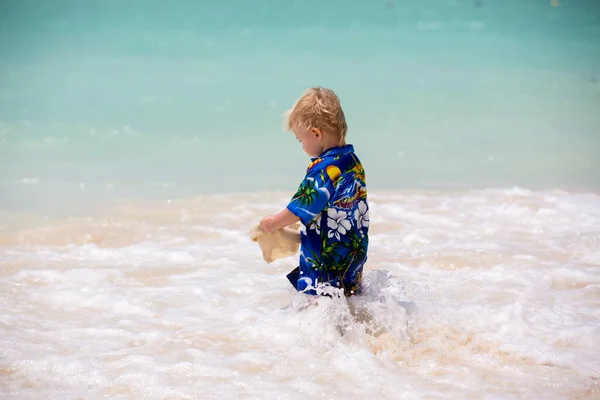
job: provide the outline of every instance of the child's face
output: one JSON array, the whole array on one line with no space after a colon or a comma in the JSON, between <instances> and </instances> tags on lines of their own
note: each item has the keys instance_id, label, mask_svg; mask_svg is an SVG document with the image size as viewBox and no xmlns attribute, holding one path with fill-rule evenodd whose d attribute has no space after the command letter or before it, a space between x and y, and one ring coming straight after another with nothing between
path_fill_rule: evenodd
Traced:
<instances>
[{"instance_id":1,"label":"child's face","mask_svg":"<svg viewBox=\"0 0 600 400\"><path fill-rule=\"evenodd\" d=\"M320 155L323 151L323 135L319 128L312 128L311 130L303 131L294 131L296 138L301 142L304 152L311 157L316 157Z\"/></svg>"}]
</instances>

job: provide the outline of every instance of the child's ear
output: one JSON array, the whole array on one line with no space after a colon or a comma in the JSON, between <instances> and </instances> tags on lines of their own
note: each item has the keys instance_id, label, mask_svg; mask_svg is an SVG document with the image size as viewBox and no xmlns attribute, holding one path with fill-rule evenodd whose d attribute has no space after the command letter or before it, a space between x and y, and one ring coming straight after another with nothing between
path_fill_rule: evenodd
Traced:
<instances>
[{"instance_id":1,"label":"child's ear","mask_svg":"<svg viewBox=\"0 0 600 400\"><path fill-rule=\"evenodd\" d=\"M322 138L323 135L322 134L321 130L318 128L312 128L311 131L311 133L313 133L317 139Z\"/></svg>"}]
</instances>

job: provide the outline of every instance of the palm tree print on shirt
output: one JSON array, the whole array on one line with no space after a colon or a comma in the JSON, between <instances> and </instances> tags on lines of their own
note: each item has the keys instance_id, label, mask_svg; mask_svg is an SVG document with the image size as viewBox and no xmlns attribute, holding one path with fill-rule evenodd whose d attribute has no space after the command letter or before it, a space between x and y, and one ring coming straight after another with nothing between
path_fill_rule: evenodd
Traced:
<instances>
[{"instance_id":1,"label":"palm tree print on shirt","mask_svg":"<svg viewBox=\"0 0 600 400\"><path fill-rule=\"evenodd\" d=\"M307 179L303 181L294 197L293 197L292 201L296 201L300 204L298 205L309 208L313 203L318 194L318 191L314 179Z\"/></svg>"}]
</instances>

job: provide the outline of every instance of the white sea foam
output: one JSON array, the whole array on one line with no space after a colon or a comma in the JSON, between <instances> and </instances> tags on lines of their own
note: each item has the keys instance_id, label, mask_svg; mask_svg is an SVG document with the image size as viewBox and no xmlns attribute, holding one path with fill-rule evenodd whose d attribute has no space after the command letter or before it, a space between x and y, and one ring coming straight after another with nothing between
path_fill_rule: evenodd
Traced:
<instances>
[{"instance_id":1,"label":"white sea foam","mask_svg":"<svg viewBox=\"0 0 600 400\"><path fill-rule=\"evenodd\" d=\"M1 237L0 325L1 393L7 398L217 398L417 398L591 398L598 394L600 317L600 195L533 191L516 189L449 193L371 193L372 221L371 245L363 295L350 299L308 299L291 289L284 275L295 266L296 257L267 265L246 232L263 215L284 205L287 195L224 195L155 203L123 204L104 216L42 220L26 227L4 225Z\"/></svg>"}]
</instances>

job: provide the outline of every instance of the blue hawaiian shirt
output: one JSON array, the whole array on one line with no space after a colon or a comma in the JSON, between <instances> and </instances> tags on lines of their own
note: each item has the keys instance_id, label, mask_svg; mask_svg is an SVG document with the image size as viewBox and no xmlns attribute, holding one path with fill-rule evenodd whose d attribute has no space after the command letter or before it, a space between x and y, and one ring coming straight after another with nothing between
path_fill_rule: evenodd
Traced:
<instances>
[{"instance_id":1,"label":"blue hawaiian shirt","mask_svg":"<svg viewBox=\"0 0 600 400\"><path fill-rule=\"evenodd\" d=\"M323 285L328 285L342 289L346 296L359 293L363 267L367 259L369 219L369 211L364 168L355 153L352 144L328 149L316 158L312 158L305 177L287 207L302 222L299 266L286 276L297 290L310 294L317 294L316 289Z\"/></svg>"}]
</instances>

